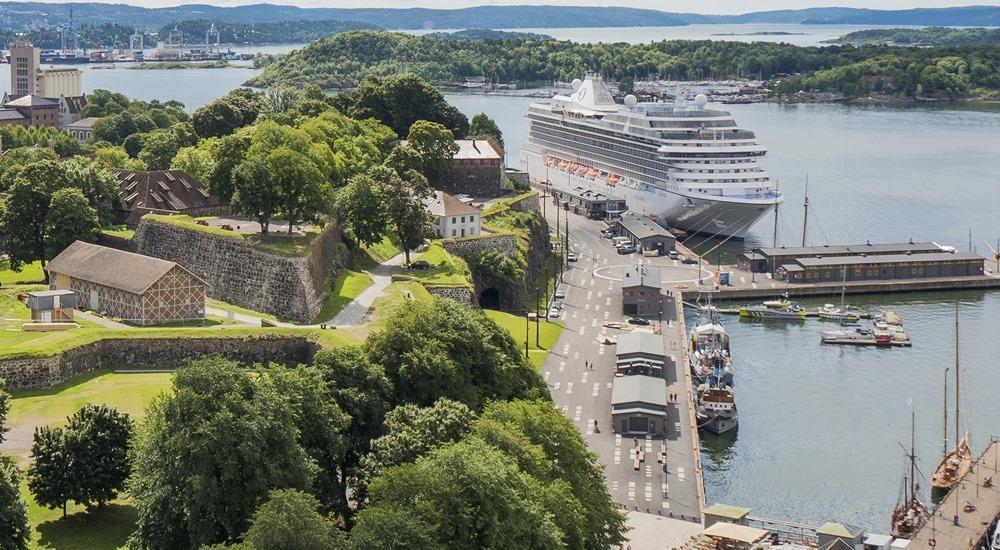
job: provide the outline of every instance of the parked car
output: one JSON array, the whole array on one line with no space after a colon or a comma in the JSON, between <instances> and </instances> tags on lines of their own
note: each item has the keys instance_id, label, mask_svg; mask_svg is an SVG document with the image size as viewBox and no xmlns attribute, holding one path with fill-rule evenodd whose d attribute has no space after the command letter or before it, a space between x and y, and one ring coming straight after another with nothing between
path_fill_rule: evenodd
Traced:
<instances>
[{"instance_id":1,"label":"parked car","mask_svg":"<svg viewBox=\"0 0 1000 550\"><path fill-rule=\"evenodd\" d=\"M698 264L699 262L698 257L686 256L682 259L682 263L687 264Z\"/></svg>"},{"instance_id":2,"label":"parked car","mask_svg":"<svg viewBox=\"0 0 1000 550\"><path fill-rule=\"evenodd\" d=\"M553 308L549 310L549 317L552 318L559 318L562 314L561 310Z\"/></svg>"},{"instance_id":3,"label":"parked car","mask_svg":"<svg viewBox=\"0 0 1000 550\"><path fill-rule=\"evenodd\" d=\"M618 253L623 255L635 253L636 251L635 247L630 245L625 245L627 246L622 246L617 249Z\"/></svg>"},{"instance_id":4,"label":"parked car","mask_svg":"<svg viewBox=\"0 0 1000 550\"><path fill-rule=\"evenodd\" d=\"M558 287L555 292L554 297L558 299L565 299L566 297L565 291L563 287Z\"/></svg>"},{"instance_id":5,"label":"parked car","mask_svg":"<svg viewBox=\"0 0 1000 550\"><path fill-rule=\"evenodd\" d=\"M669 255L670 259L675 260L679 259L680 257L679 253L675 250L670 250Z\"/></svg>"},{"instance_id":6,"label":"parked car","mask_svg":"<svg viewBox=\"0 0 1000 550\"><path fill-rule=\"evenodd\" d=\"M429 263L425 260L418 260L410 264L410 269L419 270L429 269L431 267Z\"/></svg>"},{"instance_id":7,"label":"parked car","mask_svg":"<svg viewBox=\"0 0 1000 550\"><path fill-rule=\"evenodd\" d=\"M577 254L574 252L569 252L567 255L567 261L570 262L575 262L579 259L578 258Z\"/></svg>"},{"instance_id":8,"label":"parked car","mask_svg":"<svg viewBox=\"0 0 1000 550\"><path fill-rule=\"evenodd\" d=\"M645 326L649 326L651 324L650 321L642 318L631 317L627 319L628 324Z\"/></svg>"}]
</instances>

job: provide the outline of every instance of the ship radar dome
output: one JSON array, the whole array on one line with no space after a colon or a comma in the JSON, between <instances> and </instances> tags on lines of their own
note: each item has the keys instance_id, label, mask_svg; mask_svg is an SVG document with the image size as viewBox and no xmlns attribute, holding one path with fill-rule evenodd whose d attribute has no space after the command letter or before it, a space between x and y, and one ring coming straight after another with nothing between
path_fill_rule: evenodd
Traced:
<instances>
[{"instance_id":1,"label":"ship radar dome","mask_svg":"<svg viewBox=\"0 0 1000 550\"><path fill-rule=\"evenodd\" d=\"M636 105L638 100L635 95L630 94L625 96L624 101L625 106L631 109Z\"/></svg>"},{"instance_id":2,"label":"ship radar dome","mask_svg":"<svg viewBox=\"0 0 1000 550\"><path fill-rule=\"evenodd\" d=\"M575 92L580 89L583 83L582 80L578 79L574 79L571 84L572 86L573 91Z\"/></svg>"},{"instance_id":3,"label":"ship radar dome","mask_svg":"<svg viewBox=\"0 0 1000 550\"><path fill-rule=\"evenodd\" d=\"M708 101L708 97L704 94L698 94L695 98L694 102L698 108L704 108Z\"/></svg>"}]
</instances>

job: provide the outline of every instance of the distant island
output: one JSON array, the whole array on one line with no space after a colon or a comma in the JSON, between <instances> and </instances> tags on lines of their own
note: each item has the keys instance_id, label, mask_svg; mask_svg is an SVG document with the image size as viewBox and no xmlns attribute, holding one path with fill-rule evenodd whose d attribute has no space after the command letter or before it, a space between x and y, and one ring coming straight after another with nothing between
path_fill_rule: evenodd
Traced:
<instances>
[{"instance_id":1,"label":"distant island","mask_svg":"<svg viewBox=\"0 0 1000 550\"><path fill-rule=\"evenodd\" d=\"M526 32L506 31L483 29L468 29L452 32L441 32L429 33L423 36L429 38L459 40L463 39L474 40L512 40L517 39L540 40L548 40L553 38L551 36L543 34Z\"/></svg>"},{"instance_id":2,"label":"distant island","mask_svg":"<svg viewBox=\"0 0 1000 550\"><path fill-rule=\"evenodd\" d=\"M925 47L975 45L1000 45L1000 28L960 28L930 27L920 29L900 28L863 30L850 33L835 39L825 41L825 43L837 44L870 45L869 44Z\"/></svg>"},{"instance_id":3,"label":"distant island","mask_svg":"<svg viewBox=\"0 0 1000 550\"><path fill-rule=\"evenodd\" d=\"M830 7L752 12L733 15L712 15L693 13L674 13L648 9L613 7L532 5L528 6L499 6L487 5L456 9L398 8L310 8L262 3L227 7L197 4L160 8L148 8L123 4L85 3L5 2L2 9L4 27L13 31L60 27L68 21L72 10L77 25L101 26L105 24L144 29L159 29L175 21L204 20L244 25L258 25L286 21L329 21L350 22L395 30L486 28L495 29L589 27L631 27L676 26L695 24L749 24L753 23L950 26L1000 26L1000 6L978 6L889 10Z\"/></svg>"},{"instance_id":4,"label":"distant island","mask_svg":"<svg viewBox=\"0 0 1000 550\"><path fill-rule=\"evenodd\" d=\"M710 36L789 36L806 35L809 33L799 32L775 31L756 31L758 32L742 33L736 33L732 32L728 33L714 33Z\"/></svg>"}]
</instances>

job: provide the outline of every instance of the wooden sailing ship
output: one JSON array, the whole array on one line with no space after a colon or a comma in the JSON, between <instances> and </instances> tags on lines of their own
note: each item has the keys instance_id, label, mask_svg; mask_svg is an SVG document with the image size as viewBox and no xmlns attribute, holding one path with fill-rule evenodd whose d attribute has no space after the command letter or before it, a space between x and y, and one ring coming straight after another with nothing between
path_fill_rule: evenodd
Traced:
<instances>
[{"instance_id":1,"label":"wooden sailing ship","mask_svg":"<svg viewBox=\"0 0 1000 550\"><path fill-rule=\"evenodd\" d=\"M956 409L954 421L956 444L954 448L948 450L947 443L947 393L945 393L945 416L944 431L945 451L932 476L932 485L935 492L946 493L971 469L973 458L969 440L969 433L965 433L961 440L958 440L960 411L960 396L959 389L960 378L959 355L959 326L958 307L956 303L955 336L955 401Z\"/></svg>"},{"instance_id":2,"label":"wooden sailing ship","mask_svg":"<svg viewBox=\"0 0 1000 550\"><path fill-rule=\"evenodd\" d=\"M909 476L904 475L903 484L900 494L900 498L892 513L891 524L891 534L895 537L909 539L923 524L929 516L928 508L919 500L919 485L915 481L916 470L914 449L915 445L915 413L911 412L911 446L909 451L906 455L909 461Z\"/></svg>"}]
</instances>

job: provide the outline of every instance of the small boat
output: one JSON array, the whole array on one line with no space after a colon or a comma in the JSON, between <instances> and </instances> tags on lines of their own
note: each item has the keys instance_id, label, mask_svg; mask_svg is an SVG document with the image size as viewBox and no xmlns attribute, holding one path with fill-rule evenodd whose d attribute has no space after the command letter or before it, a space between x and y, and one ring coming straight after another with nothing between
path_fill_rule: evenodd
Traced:
<instances>
[{"instance_id":1,"label":"small boat","mask_svg":"<svg viewBox=\"0 0 1000 550\"><path fill-rule=\"evenodd\" d=\"M729 348L729 337L724 326L716 321L717 312L710 312L711 322L695 326L691 331L690 361L692 373L700 380L704 381L713 376L719 378L722 384L731 386L733 382L733 365Z\"/></svg>"},{"instance_id":2,"label":"small boat","mask_svg":"<svg viewBox=\"0 0 1000 550\"><path fill-rule=\"evenodd\" d=\"M945 431L944 438L946 451L937 466L932 476L932 486L934 491L941 493L946 493L956 485L960 479L971 470L973 460L971 448L969 442L969 433L965 433L961 441L957 441L958 434L960 429L959 418L960 413L959 372L959 327L958 304L956 304L955 335L955 399L956 409L954 422L956 442L955 448L947 450L947 392L946 390L944 411L945 417Z\"/></svg>"},{"instance_id":3,"label":"small boat","mask_svg":"<svg viewBox=\"0 0 1000 550\"><path fill-rule=\"evenodd\" d=\"M789 299L788 294L786 293L780 298L762 301L762 306L769 308L781 309L790 307L792 303Z\"/></svg>"},{"instance_id":4,"label":"small boat","mask_svg":"<svg viewBox=\"0 0 1000 550\"><path fill-rule=\"evenodd\" d=\"M793 303L785 308L774 308L763 306L749 306L741 307L739 311L740 317L792 321L804 320L808 314L803 308Z\"/></svg>"},{"instance_id":5,"label":"small boat","mask_svg":"<svg viewBox=\"0 0 1000 550\"><path fill-rule=\"evenodd\" d=\"M860 315L857 313L844 308L837 307L832 304L826 304L817 310L817 314L820 319L841 322L855 322L860 319Z\"/></svg>"},{"instance_id":6,"label":"small boat","mask_svg":"<svg viewBox=\"0 0 1000 550\"><path fill-rule=\"evenodd\" d=\"M916 533L929 517L929 512L927 508L920 500L918 494L920 485L915 482L916 471L914 450L915 446L914 425L915 413L911 412L911 444L910 451L906 454L909 464L909 476L904 474L902 487L900 493L900 499L892 512L890 530L893 537L909 539Z\"/></svg>"},{"instance_id":7,"label":"small boat","mask_svg":"<svg viewBox=\"0 0 1000 550\"><path fill-rule=\"evenodd\" d=\"M596 169L592 168L588 173L588 177L593 178L597 177L598 176L600 172Z\"/></svg>"},{"instance_id":8,"label":"small boat","mask_svg":"<svg viewBox=\"0 0 1000 550\"><path fill-rule=\"evenodd\" d=\"M821 332L821 340L825 341L834 340L854 340L869 339L873 338L872 331L866 328L860 327L845 327L840 330L824 331Z\"/></svg>"},{"instance_id":9,"label":"small boat","mask_svg":"<svg viewBox=\"0 0 1000 550\"><path fill-rule=\"evenodd\" d=\"M615 185L620 182L621 179L620 176L612 174L608 179L608 183L611 185Z\"/></svg>"},{"instance_id":10,"label":"small boat","mask_svg":"<svg viewBox=\"0 0 1000 550\"><path fill-rule=\"evenodd\" d=\"M698 426L718 435L731 431L738 426L738 413L732 387L727 385L722 385L713 377L712 381L699 385L696 392L696 413Z\"/></svg>"},{"instance_id":11,"label":"small boat","mask_svg":"<svg viewBox=\"0 0 1000 550\"><path fill-rule=\"evenodd\" d=\"M548 157L545 162L546 166L549 167L553 166L557 160L553 157Z\"/></svg>"}]
</instances>

